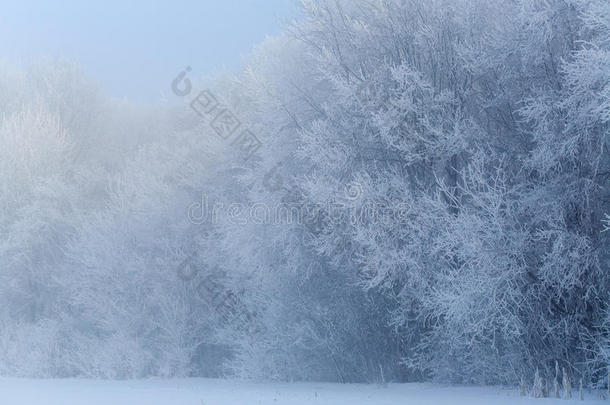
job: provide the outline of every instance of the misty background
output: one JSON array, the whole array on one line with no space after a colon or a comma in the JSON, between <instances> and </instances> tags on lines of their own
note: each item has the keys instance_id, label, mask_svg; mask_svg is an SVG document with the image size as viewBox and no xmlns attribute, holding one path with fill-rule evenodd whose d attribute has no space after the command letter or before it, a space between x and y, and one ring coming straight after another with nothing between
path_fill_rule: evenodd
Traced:
<instances>
[{"instance_id":1,"label":"misty background","mask_svg":"<svg viewBox=\"0 0 610 405\"><path fill-rule=\"evenodd\" d=\"M608 389L610 361L610 161L608 151L610 120L610 3L606 0L303 0L298 7L279 1L163 5L159 2L85 4L72 3L7 5L1 20L0 111L0 376L35 378L84 377L98 379L205 377L265 380L386 383L423 381L521 385L535 396L549 396L549 387L579 382L592 389Z\"/></svg>"},{"instance_id":2,"label":"misty background","mask_svg":"<svg viewBox=\"0 0 610 405\"><path fill-rule=\"evenodd\" d=\"M25 0L17 2L4 2L0 16L0 59L22 67L45 58L50 59L63 58L78 62L90 78L99 84L111 96L139 101L156 102L169 99L168 84L179 71L189 64L200 75L211 75L226 70L237 71L243 64L246 56L269 35L278 35L283 25L291 20L297 12L297 3L293 0L180 1L140 0L98 2Z\"/></svg>"}]
</instances>

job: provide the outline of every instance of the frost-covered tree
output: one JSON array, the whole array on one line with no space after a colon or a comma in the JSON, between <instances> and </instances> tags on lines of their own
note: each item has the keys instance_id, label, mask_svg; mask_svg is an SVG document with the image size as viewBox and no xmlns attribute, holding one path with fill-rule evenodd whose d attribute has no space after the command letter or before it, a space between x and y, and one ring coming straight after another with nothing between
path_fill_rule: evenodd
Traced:
<instances>
[{"instance_id":1,"label":"frost-covered tree","mask_svg":"<svg viewBox=\"0 0 610 405\"><path fill-rule=\"evenodd\" d=\"M0 357L0 374L42 376L134 377L156 375L234 375L257 378L354 381L431 379L483 383L515 383L551 375L560 363L565 375L581 375L585 384L604 386L608 364L610 277L604 214L608 212L608 137L610 69L610 4L604 0L383 0L377 1L305 0L300 17L280 36L266 41L254 51L244 72L216 78L207 86L263 144L259 151L246 161L232 142L225 142L189 107L140 108L105 98L69 64L17 72L3 66L0 88Z\"/></svg>"},{"instance_id":2,"label":"frost-covered tree","mask_svg":"<svg viewBox=\"0 0 610 405\"><path fill-rule=\"evenodd\" d=\"M599 233L604 177L596 174L605 155L601 137L606 127L592 128L592 136L585 137L577 122L593 123L573 106L587 105L573 97L599 95L591 105L602 106L606 69L592 82L576 78L580 48L585 40L603 34L603 28L587 29L606 5L594 3L581 7L567 1L534 2L381 2L367 5L321 1L304 3L306 18L291 31L315 59L315 82L302 91L303 103L317 113L312 120L301 120L302 145L297 153L312 169L297 183L311 203L324 205L328 200L345 207L345 186L359 184L358 199L348 201L348 207L362 210L368 203L400 215L385 224L366 216L355 223L336 221L311 241L316 252L327 257L331 266L357 269L366 288L383 288L396 297L399 306L387 308L394 314L393 323L407 330L407 352L402 354L410 366L442 379L514 381L521 372L531 373L537 363L550 367L548 359L559 358L571 365L588 357L585 336L598 333L594 325L608 284L597 248L602 240ZM330 99L318 99L321 85L334 91ZM575 93L576 84L598 86Z\"/></svg>"}]
</instances>

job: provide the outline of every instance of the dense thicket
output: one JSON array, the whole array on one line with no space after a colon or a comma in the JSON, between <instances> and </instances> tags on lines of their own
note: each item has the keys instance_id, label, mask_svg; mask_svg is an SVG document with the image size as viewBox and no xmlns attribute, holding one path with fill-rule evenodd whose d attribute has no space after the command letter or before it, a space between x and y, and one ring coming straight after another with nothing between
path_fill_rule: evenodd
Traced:
<instances>
[{"instance_id":1,"label":"dense thicket","mask_svg":"<svg viewBox=\"0 0 610 405\"><path fill-rule=\"evenodd\" d=\"M610 364L610 282L607 223L610 164L607 151L610 122L610 4L605 0L385 0L376 1L304 0L301 17L280 36L257 47L243 74L215 79L211 89L263 143L261 150L247 161L186 104L152 111L106 100L66 64L19 73L4 69L0 78L2 122L0 126L0 373L7 375L133 377L153 375L233 375L250 378L344 381L398 381L422 379L485 383L514 383L536 371L552 379L556 360L575 378L603 387Z\"/></svg>"}]
</instances>

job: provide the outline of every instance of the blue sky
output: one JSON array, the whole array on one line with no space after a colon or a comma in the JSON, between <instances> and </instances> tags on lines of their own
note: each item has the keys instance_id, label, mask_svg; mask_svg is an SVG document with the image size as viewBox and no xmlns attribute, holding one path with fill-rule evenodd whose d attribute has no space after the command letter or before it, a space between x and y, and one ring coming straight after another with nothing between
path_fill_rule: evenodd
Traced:
<instances>
[{"instance_id":1,"label":"blue sky","mask_svg":"<svg viewBox=\"0 0 610 405\"><path fill-rule=\"evenodd\" d=\"M187 65L193 67L193 72L202 74L213 73L224 68L236 69L253 47L269 35L279 34L282 26L295 15L295 0L190 0L165 1L153 0L64 1L24 0L20 1L3 1L0 17L0 59L22 66L45 57L64 57L80 63L89 76L103 87L110 95L141 101L155 101L168 94L168 85L176 74Z\"/></svg>"}]
</instances>

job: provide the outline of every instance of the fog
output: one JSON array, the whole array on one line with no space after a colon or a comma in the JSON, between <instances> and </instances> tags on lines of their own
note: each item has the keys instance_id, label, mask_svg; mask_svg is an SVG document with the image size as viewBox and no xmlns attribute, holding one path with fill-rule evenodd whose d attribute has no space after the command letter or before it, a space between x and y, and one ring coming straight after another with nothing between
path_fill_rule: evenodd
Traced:
<instances>
[{"instance_id":1,"label":"fog","mask_svg":"<svg viewBox=\"0 0 610 405\"><path fill-rule=\"evenodd\" d=\"M244 64L244 59L266 36L279 34L282 26L292 19L296 11L296 2L292 0L272 0L198 1L180 0L171 2L158 0L111 0L102 2L25 0L3 2L0 17L0 60L23 66L45 59L64 58L79 63L90 78L101 86L109 95L144 102L158 102L168 96L167 85L175 73L189 64L201 75L212 74L227 70L235 71Z\"/></svg>"},{"instance_id":2,"label":"fog","mask_svg":"<svg viewBox=\"0 0 610 405\"><path fill-rule=\"evenodd\" d=\"M145 389L138 402L164 403L168 386L184 404L359 403L526 403L529 398L600 400L610 397L610 131L610 2L604 0L334 0L185 2L32 2L4 4L0 16L0 346L0 387L18 386L14 403L27 403L39 386L55 392L55 402L63 404L59 390L83 390L71 403L83 403L97 391L102 404L130 389L122 405ZM461 391L460 385L482 386Z\"/></svg>"}]
</instances>

